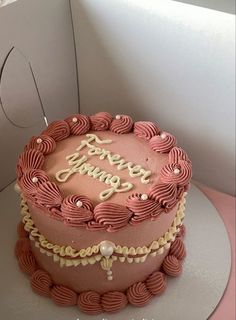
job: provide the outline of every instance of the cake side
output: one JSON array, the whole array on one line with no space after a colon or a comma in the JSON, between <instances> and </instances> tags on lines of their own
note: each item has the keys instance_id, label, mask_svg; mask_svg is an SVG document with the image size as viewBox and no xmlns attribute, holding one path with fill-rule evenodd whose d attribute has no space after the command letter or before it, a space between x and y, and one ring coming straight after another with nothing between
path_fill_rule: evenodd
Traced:
<instances>
[{"instance_id":1,"label":"cake side","mask_svg":"<svg viewBox=\"0 0 236 320\"><path fill-rule=\"evenodd\" d=\"M89 291L102 295L115 291L125 293L126 298L132 303L131 287L138 283L143 283L144 291L151 297L150 291L146 291L146 280L150 287L152 280L147 280L155 272L165 273L172 276L179 275L182 269L182 260L186 254L183 243L175 240L180 232L184 215L185 198L192 172L191 163L185 151L176 146L177 141L171 134L161 131L154 123L143 121L134 123L129 116L119 115L113 119L108 113L103 112L89 117L81 115L72 116L63 121L54 121L41 135L32 138L19 159L17 167L18 183L22 198L24 228L28 233L31 254L35 263L35 268L48 272L52 283L68 288L79 294Z\"/></svg>"}]
</instances>

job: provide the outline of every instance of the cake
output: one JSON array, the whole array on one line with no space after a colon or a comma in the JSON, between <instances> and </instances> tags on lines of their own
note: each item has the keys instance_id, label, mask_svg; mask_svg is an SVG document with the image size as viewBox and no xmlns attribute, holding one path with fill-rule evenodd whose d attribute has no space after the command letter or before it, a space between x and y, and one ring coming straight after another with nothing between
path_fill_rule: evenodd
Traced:
<instances>
[{"instance_id":1,"label":"cake","mask_svg":"<svg viewBox=\"0 0 236 320\"><path fill-rule=\"evenodd\" d=\"M117 312L129 304L140 307L145 306L153 297L164 293L169 278L181 275L186 250L183 241L185 230L183 223L186 197L192 172L191 162L184 150L177 146L177 139L171 134L161 130L157 124L149 121L133 121L129 115L117 115L113 118L108 112L101 112L91 116L76 114L65 119L52 122L40 135L32 137L18 158L16 191L20 193L22 221L18 225L18 240L14 249L20 269L29 275L33 291L43 296L49 297L60 306L76 306L83 312L91 315L106 312Z\"/></svg>"}]
</instances>

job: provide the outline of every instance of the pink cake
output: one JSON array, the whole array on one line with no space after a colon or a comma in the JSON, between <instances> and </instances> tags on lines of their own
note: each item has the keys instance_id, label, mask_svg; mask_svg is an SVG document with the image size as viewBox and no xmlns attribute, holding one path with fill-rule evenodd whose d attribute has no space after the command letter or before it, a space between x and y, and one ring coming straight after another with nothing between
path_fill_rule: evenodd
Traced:
<instances>
[{"instance_id":1,"label":"pink cake","mask_svg":"<svg viewBox=\"0 0 236 320\"><path fill-rule=\"evenodd\" d=\"M191 163L185 151L177 146L176 138L171 134L161 130L155 123L146 121L133 122L130 116L118 115L113 118L109 113L101 112L90 117L79 114L52 123L38 136L33 136L18 159L16 189L21 195L22 220L18 228L19 239L16 245L15 251L21 271L29 274L32 288L38 294L49 297L57 304L63 306L77 305L81 311L90 314L119 311L129 303L139 307L146 305L153 297L164 292L169 277L175 277L181 274L183 261L186 253L183 241L185 230L183 224L186 196L192 171Z\"/></svg>"}]
</instances>

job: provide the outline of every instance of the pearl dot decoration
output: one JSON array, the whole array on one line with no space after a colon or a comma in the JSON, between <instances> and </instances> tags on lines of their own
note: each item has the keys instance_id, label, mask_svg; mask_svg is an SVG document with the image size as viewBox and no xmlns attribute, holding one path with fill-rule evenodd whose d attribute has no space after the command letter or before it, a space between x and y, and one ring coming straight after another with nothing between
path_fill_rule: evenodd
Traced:
<instances>
[{"instance_id":1,"label":"pearl dot decoration","mask_svg":"<svg viewBox=\"0 0 236 320\"><path fill-rule=\"evenodd\" d=\"M38 182L38 178L37 177L33 177L32 180L33 183L37 183Z\"/></svg>"},{"instance_id":2,"label":"pearl dot decoration","mask_svg":"<svg viewBox=\"0 0 236 320\"><path fill-rule=\"evenodd\" d=\"M73 117L72 120L73 123L75 123L79 120L75 117Z\"/></svg>"},{"instance_id":3,"label":"pearl dot decoration","mask_svg":"<svg viewBox=\"0 0 236 320\"><path fill-rule=\"evenodd\" d=\"M116 245L112 242L105 240L100 243L100 251L101 255L105 257L109 257L113 254L115 246Z\"/></svg>"},{"instance_id":4,"label":"pearl dot decoration","mask_svg":"<svg viewBox=\"0 0 236 320\"><path fill-rule=\"evenodd\" d=\"M148 199L148 195L146 194L142 194L141 196L141 200L147 200Z\"/></svg>"},{"instance_id":5,"label":"pearl dot decoration","mask_svg":"<svg viewBox=\"0 0 236 320\"><path fill-rule=\"evenodd\" d=\"M116 115L115 117L118 121L119 119L120 121L121 117L120 115Z\"/></svg>"},{"instance_id":6,"label":"pearl dot decoration","mask_svg":"<svg viewBox=\"0 0 236 320\"><path fill-rule=\"evenodd\" d=\"M180 174L180 169L176 168L174 170L174 174L176 175Z\"/></svg>"},{"instance_id":7,"label":"pearl dot decoration","mask_svg":"<svg viewBox=\"0 0 236 320\"><path fill-rule=\"evenodd\" d=\"M82 201L78 200L76 203L76 206L79 208L81 208L83 205Z\"/></svg>"},{"instance_id":8,"label":"pearl dot decoration","mask_svg":"<svg viewBox=\"0 0 236 320\"><path fill-rule=\"evenodd\" d=\"M14 187L14 191L19 194L21 193L21 190L17 182L16 184L15 182Z\"/></svg>"},{"instance_id":9,"label":"pearl dot decoration","mask_svg":"<svg viewBox=\"0 0 236 320\"><path fill-rule=\"evenodd\" d=\"M39 138L36 140L37 144L38 144L42 143L42 139L40 138Z\"/></svg>"},{"instance_id":10,"label":"pearl dot decoration","mask_svg":"<svg viewBox=\"0 0 236 320\"><path fill-rule=\"evenodd\" d=\"M160 135L161 139L165 139L166 138L166 134L164 133L163 133Z\"/></svg>"}]
</instances>

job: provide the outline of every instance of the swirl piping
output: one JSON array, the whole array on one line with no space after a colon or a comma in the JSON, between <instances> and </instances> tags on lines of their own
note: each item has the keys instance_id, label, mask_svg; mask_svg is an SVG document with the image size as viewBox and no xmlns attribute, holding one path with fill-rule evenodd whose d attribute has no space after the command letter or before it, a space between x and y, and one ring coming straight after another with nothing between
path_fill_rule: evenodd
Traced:
<instances>
[{"instance_id":1,"label":"swirl piping","mask_svg":"<svg viewBox=\"0 0 236 320\"><path fill-rule=\"evenodd\" d=\"M189 158L188 158L187 154L182 148L178 147L173 147L175 148L172 148L168 156L169 163L179 163L180 159L181 160L185 161L190 162Z\"/></svg>"},{"instance_id":2,"label":"swirl piping","mask_svg":"<svg viewBox=\"0 0 236 320\"><path fill-rule=\"evenodd\" d=\"M63 120L59 120L57 121L53 121L42 133L42 135L46 135L49 136L55 140L56 142L59 141L66 139L70 134L70 128L67 122Z\"/></svg>"},{"instance_id":3,"label":"swirl piping","mask_svg":"<svg viewBox=\"0 0 236 320\"><path fill-rule=\"evenodd\" d=\"M78 115L71 116L64 120L69 124L71 134L76 135L82 135L88 132L90 128L90 122L89 117L85 115L77 114Z\"/></svg>"},{"instance_id":4,"label":"swirl piping","mask_svg":"<svg viewBox=\"0 0 236 320\"><path fill-rule=\"evenodd\" d=\"M85 223L93 219L93 207L92 203L87 197L78 195L72 195L67 197L63 200L63 202L61 208L63 219L65 224L71 226L86 226L86 224Z\"/></svg>"},{"instance_id":5,"label":"swirl piping","mask_svg":"<svg viewBox=\"0 0 236 320\"><path fill-rule=\"evenodd\" d=\"M167 153L175 146L177 142L175 137L169 133L165 132L163 132L161 133L163 134L154 136L150 139L149 144L152 150L161 153Z\"/></svg>"},{"instance_id":6,"label":"swirl piping","mask_svg":"<svg viewBox=\"0 0 236 320\"><path fill-rule=\"evenodd\" d=\"M48 181L40 184L39 185L37 192L36 196L35 194L36 204L39 205L41 207L45 207L49 209L49 208L54 207L58 207L61 205L62 201L62 197L58 186L53 182Z\"/></svg>"},{"instance_id":7,"label":"swirl piping","mask_svg":"<svg viewBox=\"0 0 236 320\"><path fill-rule=\"evenodd\" d=\"M36 260L35 259L31 251L26 251L28 252L23 252L18 258L18 263L21 270L21 271L30 275L32 275L37 268Z\"/></svg>"},{"instance_id":8,"label":"swirl piping","mask_svg":"<svg viewBox=\"0 0 236 320\"><path fill-rule=\"evenodd\" d=\"M127 115L120 115L118 119L113 119L113 120L110 126L110 130L115 133L119 134L123 134L128 133L132 130L133 125L133 121L131 117Z\"/></svg>"},{"instance_id":9,"label":"swirl piping","mask_svg":"<svg viewBox=\"0 0 236 320\"><path fill-rule=\"evenodd\" d=\"M129 287L127 291L127 296L129 303L136 306L141 307L145 305L149 302L152 297L152 294L148 291L146 286L145 283L141 282L138 282Z\"/></svg>"},{"instance_id":10,"label":"swirl piping","mask_svg":"<svg viewBox=\"0 0 236 320\"><path fill-rule=\"evenodd\" d=\"M169 164L165 165L161 170L160 174L161 180L164 183L174 183L179 185L180 186L186 186L190 180L192 175L192 171L191 164L188 162L180 160L178 164L177 163Z\"/></svg>"},{"instance_id":11,"label":"swirl piping","mask_svg":"<svg viewBox=\"0 0 236 320\"><path fill-rule=\"evenodd\" d=\"M132 212L125 207L125 206L113 203L100 203L95 207L94 211L94 215L95 221L102 225L108 226L107 227L107 231L111 232L116 231L126 226L132 215Z\"/></svg>"},{"instance_id":12,"label":"swirl piping","mask_svg":"<svg viewBox=\"0 0 236 320\"><path fill-rule=\"evenodd\" d=\"M182 240L178 238L172 243L169 254L172 255L174 255L178 260L182 260L186 255L186 252L184 244Z\"/></svg>"},{"instance_id":13,"label":"swirl piping","mask_svg":"<svg viewBox=\"0 0 236 320\"><path fill-rule=\"evenodd\" d=\"M51 288L50 293L50 295L55 303L58 305L63 306L71 306L76 305L77 301L77 294L72 290L64 286L60 285L55 285Z\"/></svg>"},{"instance_id":14,"label":"swirl piping","mask_svg":"<svg viewBox=\"0 0 236 320\"><path fill-rule=\"evenodd\" d=\"M153 295L160 295L166 288L166 286L167 284L165 275L161 272L159 271L155 271L147 278L146 283L147 288L149 292Z\"/></svg>"},{"instance_id":15,"label":"swirl piping","mask_svg":"<svg viewBox=\"0 0 236 320\"><path fill-rule=\"evenodd\" d=\"M52 282L51 278L48 273L44 271L39 269L34 272L31 277L31 286L33 290L34 291L40 295L46 296L49 297L50 295L50 287L52 286Z\"/></svg>"},{"instance_id":16,"label":"swirl piping","mask_svg":"<svg viewBox=\"0 0 236 320\"><path fill-rule=\"evenodd\" d=\"M127 305L128 301L126 296L124 293L117 291L110 291L112 292L108 292L102 295L101 299L101 303L103 311L110 313L116 312L123 308Z\"/></svg>"},{"instance_id":17,"label":"swirl piping","mask_svg":"<svg viewBox=\"0 0 236 320\"><path fill-rule=\"evenodd\" d=\"M34 149L39 151L43 153L43 154L47 154L51 153L55 150L56 146L56 142L55 141L52 137L45 135L41 135L39 136L33 136L30 141L28 145L26 146L26 150L30 149Z\"/></svg>"},{"instance_id":18,"label":"swirl piping","mask_svg":"<svg viewBox=\"0 0 236 320\"><path fill-rule=\"evenodd\" d=\"M134 134L140 138L142 138L146 140L149 140L153 137L157 135L160 131L158 127L152 122L146 121L137 121L139 122L135 122L134 127Z\"/></svg>"},{"instance_id":19,"label":"swirl piping","mask_svg":"<svg viewBox=\"0 0 236 320\"><path fill-rule=\"evenodd\" d=\"M158 184L154 184L151 188L149 193L149 197L154 200L160 203L162 207L167 212L174 208L178 201L177 196L177 187L175 184L171 184L159 183Z\"/></svg>"},{"instance_id":20,"label":"swirl piping","mask_svg":"<svg viewBox=\"0 0 236 320\"><path fill-rule=\"evenodd\" d=\"M102 308L100 304L100 296L97 292L93 291L87 291L81 293L78 298L78 302L77 303L81 311L90 315L94 315L99 314L102 312Z\"/></svg>"},{"instance_id":21,"label":"swirl piping","mask_svg":"<svg viewBox=\"0 0 236 320\"><path fill-rule=\"evenodd\" d=\"M100 112L94 115L90 116L91 126L91 130L99 131L103 131L108 130L112 121L112 117L109 113L105 112Z\"/></svg>"},{"instance_id":22,"label":"swirl piping","mask_svg":"<svg viewBox=\"0 0 236 320\"><path fill-rule=\"evenodd\" d=\"M43 154L39 151L34 149L31 149L24 151L20 156L18 160L17 169L17 175L19 179L23 176L23 172L28 169L41 169L44 163L44 158Z\"/></svg>"},{"instance_id":23,"label":"swirl piping","mask_svg":"<svg viewBox=\"0 0 236 320\"><path fill-rule=\"evenodd\" d=\"M180 275L182 271L182 265L180 261L173 255L168 255L164 260L162 266L164 272L168 275L174 277L176 277Z\"/></svg>"}]
</instances>

